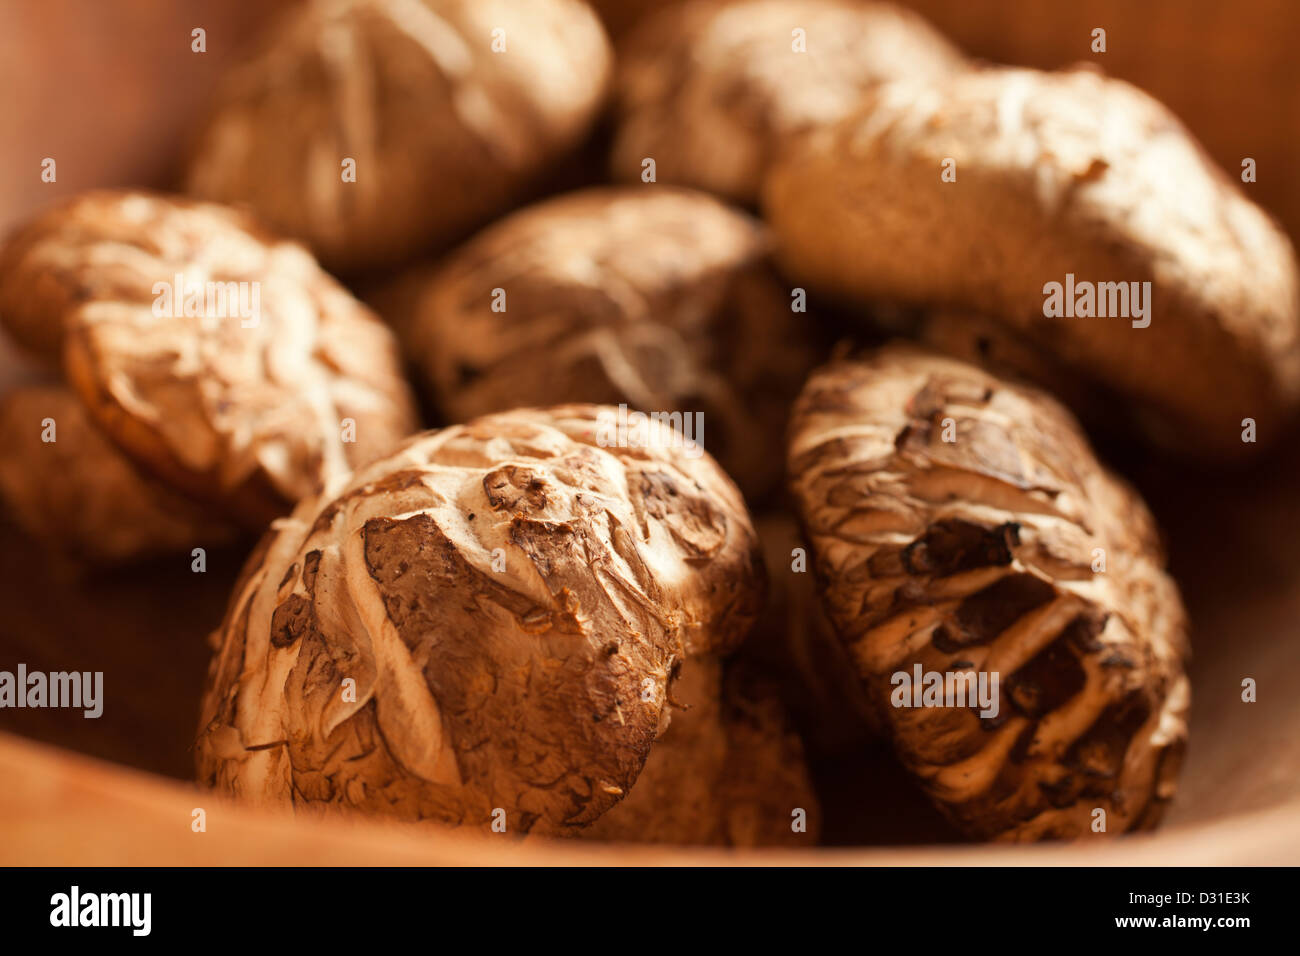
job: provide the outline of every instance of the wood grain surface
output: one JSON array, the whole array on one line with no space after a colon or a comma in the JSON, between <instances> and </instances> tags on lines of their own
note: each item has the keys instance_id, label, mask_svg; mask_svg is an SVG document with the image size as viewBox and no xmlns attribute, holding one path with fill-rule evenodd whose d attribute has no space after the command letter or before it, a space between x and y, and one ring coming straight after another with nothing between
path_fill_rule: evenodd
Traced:
<instances>
[{"instance_id":1,"label":"wood grain surface","mask_svg":"<svg viewBox=\"0 0 1300 956\"><path fill-rule=\"evenodd\" d=\"M1300 804L1130 839L1056 846L758 851L753 852L599 845L497 836L473 837L434 826L412 827L366 821L327 821L278 816L226 804L183 785L0 734L0 814L0 865L449 865L963 865L1053 866L1060 865L1249 865L1294 863L1300 847ZM192 830L195 808L205 811L205 831Z\"/></svg>"}]
</instances>

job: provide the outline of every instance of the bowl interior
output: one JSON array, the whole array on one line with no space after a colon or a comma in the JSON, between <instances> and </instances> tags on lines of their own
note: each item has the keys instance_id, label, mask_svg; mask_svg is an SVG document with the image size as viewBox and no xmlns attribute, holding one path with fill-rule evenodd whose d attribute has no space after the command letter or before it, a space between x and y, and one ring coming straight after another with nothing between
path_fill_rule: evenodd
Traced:
<instances>
[{"instance_id":1,"label":"bowl interior","mask_svg":"<svg viewBox=\"0 0 1300 956\"><path fill-rule=\"evenodd\" d=\"M1167 824L1199 825L1300 799L1300 699L1284 682L1300 663L1300 432L1292 430L1248 470L1222 473L1122 448L1104 452L1145 494L1167 535L1171 568L1183 591L1193 626L1191 745ZM218 72L269 9L258 0L200 0L203 16L160 14L158 4L130 0L114 7L78 2L63 14L30 18L16 8L0 14L0 78L12 78L14 88L41 87L43 97L15 97L14 109L0 114L0 131L11 148L1 155L0 230L55 197L98 185L169 182L199 108ZM187 554L110 572L85 573L42 556L13 526L0 524L0 668L104 671L107 705L98 721L60 710L0 710L0 729L174 778L189 779L199 697L209 654L206 637L217 624L249 543L209 554L206 573L193 573ZM1290 168L1297 142L1275 119L1297 112L1290 32L1268 28L1279 4L1260 0L1229 7L1206 0L1168 0L1135 6L1124 0L1091 0L1050 10L1036 0L1012 0L995 11L963 0L912 0L938 27L975 54L1050 68L1088 57L1086 38L1095 22L1110 23L1113 52L1102 65L1139 83L1170 103L1229 170L1244 149L1260 157L1260 170ZM824 793L829 841L842 844L941 843L956 838L880 752L817 755L813 768ZM1291 176L1262 177L1256 196L1294 227L1300 222L1300 192ZM191 21L208 23L212 50L199 60L173 38L188 36ZM0 391L30 374L0 341ZM30 158L52 152L61 158L58 184L39 184ZM122 43L80 45L75 56L51 56L75 37L111 33ZM1249 677L1258 685L1256 703L1242 701L1242 682ZM1197 68L1208 57L1219 69Z\"/></svg>"},{"instance_id":2,"label":"bowl interior","mask_svg":"<svg viewBox=\"0 0 1300 956\"><path fill-rule=\"evenodd\" d=\"M1199 824L1300 799L1300 697L1288 692L1285 675L1300 670L1300 642L1294 638L1300 611L1300 464L1300 432L1280 441L1275 452L1246 471L1223 473L1119 450L1111 455L1146 495L1166 533L1172 570L1183 591L1193 627L1193 695L1189 752L1166 824ZM209 655L207 637L218 624L249 543L208 553L206 573L192 572L188 553L112 571L87 572L50 559L7 523L0 528L0 654L0 665L8 669L22 661L32 671L90 670L104 672L106 706L100 719L84 719L77 710L0 709L0 729L177 779L190 779L198 703ZM882 749L867 747L861 753L814 754L813 770L823 794L827 843L843 845L915 844L954 841L957 836L929 807ZM1257 701L1242 701L1243 681L1255 680Z\"/></svg>"}]
</instances>

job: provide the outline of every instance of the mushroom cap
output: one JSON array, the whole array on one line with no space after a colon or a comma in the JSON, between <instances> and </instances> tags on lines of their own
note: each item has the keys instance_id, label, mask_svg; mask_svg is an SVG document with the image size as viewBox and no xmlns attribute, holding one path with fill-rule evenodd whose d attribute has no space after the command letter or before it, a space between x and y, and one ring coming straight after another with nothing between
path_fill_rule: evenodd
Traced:
<instances>
[{"instance_id":1,"label":"mushroom cap","mask_svg":"<svg viewBox=\"0 0 1300 956\"><path fill-rule=\"evenodd\" d=\"M1259 421L1261 434L1276 435L1300 394L1300 290L1293 250L1284 233L1217 168L1165 106L1126 83L1080 69L1052 74L1020 69L974 70L931 85L889 84L868 95L856 115L808 137L773 170L765 186L764 206L777 238L778 257L795 278L859 302L878 300L968 310L1005 324L1083 375L1113 390L1133 405L1153 436L1178 452L1237 457L1250 448L1240 440L1243 418ZM1077 281L1095 286L1094 317L1048 314L1049 284ZM1133 289L1145 299L1146 317L1137 317ZM1108 312L1130 313L1098 317L1102 298Z\"/></svg>"},{"instance_id":2,"label":"mushroom cap","mask_svg":"<svg viewBox=\"0 0 1300 956\"><path fill-rule=\"evenodd\" d=\"M200 780L257 803L323 809L358 808L399 817L486 826L503 809L509 832L564 833L593 822L630 790L670 717L666 704L676 672L696 657L716 657L735 647L757 616L764 580L757 540L738 490L708 456L689 453L665 427L652 424L640 443L618 444L605 428L616 409L580 405L502 413L415 437L392 454L301 505L268 533L238 584L217 641L198 743ZM340 688L347 677L356 682L351 700Z\"/></svg>"},{"instance_id":3,"label":"mushroom cap","mask_svg":"<svg viewBox=\"0 0 1300 956\"><path fill-rule=\"evenodd\" d=\"M305 241L332 270L354 270L408 258L427 245L450 241L509 205L547 165L582 138L603 100L612 66L610 45L594 12L577 0L308 0L291 10L260 52L226 79L194 150L187 176L187 191L212 200L245 203L277 230ZM344 162L355 162L355 177L344 180Z\"/></svg>"},{"instance_id":4,"label":"mushroom cap","mask_svg":"<svg viewBox=\"0 0 1300 956\"><path fill-rule=\"evenodd\" d=\"M752 497L780 483L780 437L791 401L817 358L818 333L809 315L792 311L790 296L770 270L767 235L759 222L702 193L666 187L587 189L530 206L490 226L450 257L434 274L416 279L405 294L403 307L387 312L434 389L439 408L452 422L515 407L577 401L628 405L633 410L682 414L685 429L701 421L703 433L693 433Z\"/></svg>"},{"instance_id":5,"label":"mushroom cap","mask_svg":"<svg viewBox=\"0 0 1300 956\"><path fill-rule=\"evenodd\" d=\"M629 42L620 46L616 82L619 122L611 157L614 178L630 182L640 177L644 158L655 158L657 179L711 191L741 203L756 204L767 168L795 138L810 130L852 114L863 93L886 81L907 78L925 82L965 68L962 55L916 13L886 4L823 0L747 0L727 4L705 1L671 5L639 25Z\"/></svg>"},{"instance_id":6,"label":"mushroom cap","mask_svg":"<svg viewBox=\"0 0 1300 956\"><path fill-rule=\"evenodd\" d=\"M299 244L273 238L241 214L217 205L136 191L89 192L47 211L21 228L0 251L0 317L21 341L61 354L64 372L89 417L141 470L258 528L333 478L386 452L417 428L413 398L404 377L395 338L383 323L323 270Z\"/></svg>"},{"instance_id":7,"label":"mushroom cap","mask_svg":"<svg viewBox=\"0 0 1300 956\"><path fill-rule=\"evenodd\" d=\"M860 359L841 360L815 373L794 408L788 460L792 493L813 552L823 603L899 756L949 818L972 837L1022 841L1089 834L1098 808L1105 811L1107 833L1152 827L1173 795L1185 742L1188 699L1186 618L1177 589L1167 573L1154 521L1135 491L1101 467L1069 412L1037 389L1007 384L972 366L909 347L891 346ZM999 681L995 713L953 698L940 706L918 706L907 684L920 672Z\"/></svg>"},{"instance_id":8,"label":"mushroom cap","mask_svg":"<svg viewBox=\"0 0 1300 956\"><path fill-rule=\"evenodd\" d=\"M197 545L229 542L235 535L234 528L211 511L140 472L138 468L89 421L82 403L65 385L29 385L11 389L0 402L0 496L15 521L33 538L54 551L81 560L104 563L127 562L150 555L185 551ZM53 441L43 440L45 420L53 421Z\"/></svg>"},{"instance_id":9,"label":"mushroom cap","mask_svg":"<svg viewBox=\"0 0 1300 956\"><path fill-rule=\"evenodd\" d=\"M815 846L820 835L820 807L804 757L803 741L793 729L779 690L744 661L703 659L690 662L673 688L670 700L673 710L671 723L655 744L630 795L576 837L609 842L751 847L755 846ZM805 827L797 831L792 825L795 811L803 810Z\"/></svg>"}]
</instances>

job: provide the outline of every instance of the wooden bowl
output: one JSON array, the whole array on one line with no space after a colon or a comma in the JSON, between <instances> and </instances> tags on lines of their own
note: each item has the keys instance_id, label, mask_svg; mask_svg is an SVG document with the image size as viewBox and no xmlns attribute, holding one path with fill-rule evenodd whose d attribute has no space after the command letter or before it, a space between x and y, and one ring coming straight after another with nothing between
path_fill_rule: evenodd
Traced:
<instances>
[{"instance_id":1,"label":"wooden bowl","mask_svg":"<svg viewBox=\"0 0 1300 956\"><path fill-rule=\"evenodd\" d=\"M1300 854L1300 700L1284 676L1300 669L1300 434L1298 430L1249 470L1218 474L1128 449L1102 449L1143 490L1167 533L1173 571L1183 589L1193 624L1191 740L1178 795L1163 829L1150 836L1021 848L957 845L921 811L903 833L909 845L827 847L787 853L600 846L470 836L441 828L300 820L229 805L189 784L199 694L208 656L206 636L217 623L248 542L209 556L207 573L193 574L186 555L112 572L79 571L42 557L12 526L0 525L0 669L103 670L107 705L98 721L60 710L0 710L0 864L579 863L853 863L1176 864L1293 863ZM12 5L0 12L0 80L15 90L42 89L41 102L15 95L18 108L0 113L0 230L59 196L97 185L167 185L211 80L264 15L259 0L176 5L132 0L107 7L92 0L63 0L38 6ZM1300 200L1285 170L1295 167L1297 91L1286 26L1300 18L1283 0L1249 0L1222 12L1209 0L1091 0L1064 6L1020 0L975 6L962 0L913 0L912 4L975 54L1046 67L1087 58L1091 26L1107 26L1110 50L1102 65L1145 86L1172 105L1230 170L1242 154L1260 160L1257 198L1298 232ZM875 796L878 765L814 767L825 792L829 835L839 843L881 839L881 817L907 811ZM0 345L0 390L36 372ZM201 24L209 30L208 54L190 53L190 29ZM59 182L40 183L40 158L59 156ZM1258 703L1242 702L1241 683L1248 676L1258 684ZM89 33L124 39L67 49ZM207 811L206 833L190 829L195 807Z\"/></svg>"}]
</instances>

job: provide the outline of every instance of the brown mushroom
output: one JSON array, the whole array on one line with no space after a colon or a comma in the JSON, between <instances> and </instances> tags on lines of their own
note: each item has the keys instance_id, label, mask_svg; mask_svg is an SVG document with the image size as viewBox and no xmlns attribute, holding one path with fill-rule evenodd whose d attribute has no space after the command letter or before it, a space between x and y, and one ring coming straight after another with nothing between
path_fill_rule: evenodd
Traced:
<instances>
[{"instance_id":1,"label":"brown mushroom","mask_svg":"<svg viewBox=\"0 0 1300 956\"><path fill-rule=\"evenodd\" d=\"M501 220L462 247L432 275L409 282L402 306L386 315L406 336L409 351L433 388L439 410L452 422L520 406L579 401L627 405L630 412L661 413L713 454L752 499L760 497L780 482L780 435L789 404L819 354L817 328L772 271L767 259L767 235L757 221L701 193L664 187L590 189L536 204Z\"/></svg>"},{"instance_id":2,"label":"brown mushroom","mask_svg":"<svg viewBox=\"0 0 1300 956\"><path fill-rule=\"evenodd\" d=\"M187 176L187 190L206 199L247 204L265 221L282 233L304 240L330 268L349 270L394 264L429 245L449 242L509 206L546 168L579 142L602 102L611 67L609 43L593 11L577 0L309 0L292 9L254 57L227 76L194 151Z\"/></svg>"},{"instance_id":3,"label":"brown mushroom","mask_svg":"<svg viewBox=\"0 0 1300 956\"><path fill-rule=\"evenodd\" d=\"M272 237L241 213L213 204L137 191L90 192L56 205L19 228L0 249L0 320L19 340L58 360L88 419L145 474L257 530L331 479L390 450L418 425L392 333L297 244Z\"/></svg>"},{"instance_id":4,"label":"brown mushroom","mask_svg":"<svg viewBox=\"0 0 1300 956\"><path fill-rule=\"evenodd\" d=\"M971 837L1024 841L1153 827L1173 794L1185 741L1188 700L1186 620L1176 586L1166 573L1156 527L1138 495L1099 464L1071 416L1043 392L1002 382L975 367L904 346L828 365L813 376L795 407L789 450L790 483L814 556L824 605L899 756L945 814Z\"/></svg>"},{"instance_id":5,"label":"brown mushroom","mask_svg":"<svg viewBox=\"0 0 1300 956\"><path fill-rule=\"evenodd\" d=\"M1217 168L1168 109L1130 85L1082 69L1054 74L1011 68L970 71L929 86L893 83L868 94L856 115L808 137L773 170L766 184L764 206L777 238L779 257L795 279L860 303L883 300L981 313L1029 339L1080 376L1111 389L1132 406L1146 431L1169 448L1192 455L1239 457L1252 448L1248 419L1255 421L1259 442L1279 435L1300 394L1300 287L1293 250L1285 234Z\"/></svg>"},{"instance_id":6,"label":"brown mushroom","mask_svg":"<svg viewBox=\"0 0 1300 956\"><path fill-rule=\"evenodd\" d=\"M301 506L267 535L238 584L217 640L197 748L201 782L257 804L308 810L358 809L408 820L428 819L523 834L568 834L592 823L627 796L673 720L674 679L680 671L734 649L757 616L764 581L756 539L739 492L709 457L684 454L677 432L652 424L638 447L618 446L602 429L612 409L585 405L497 414L421 436Z\"/></svg>"},{"instance_id":7,"label":"brown mushroom","mask_svg":"<svg viewBox=\"0 0 1300 956\"><path fill-rule=\"evenodd\" d=\"M904 78L924 83L966 69L962 55L916 13L887 4L833 0L744 0L732 3L698 0L668 7L640 24L620 51L616 81L618 127L610 159L615 179L635 182L643 176L645 159L654 159L656 180L709 190L739 203L756 204L766 170L798 136L852 114L863 94L881 83Z\"/></svg>"}]
</instances>

